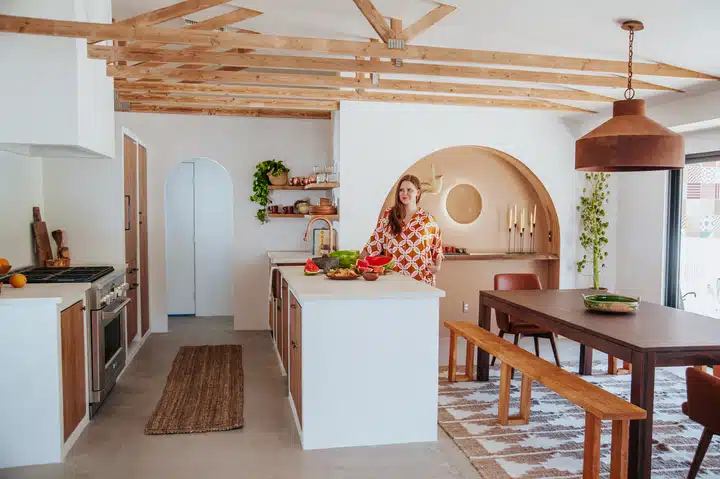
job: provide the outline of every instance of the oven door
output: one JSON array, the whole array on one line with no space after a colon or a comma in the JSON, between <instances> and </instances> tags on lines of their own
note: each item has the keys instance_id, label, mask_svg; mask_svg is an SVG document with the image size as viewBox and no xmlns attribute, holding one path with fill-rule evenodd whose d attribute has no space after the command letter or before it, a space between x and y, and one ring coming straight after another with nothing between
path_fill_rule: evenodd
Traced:
<instances>
[{"instance_id":1,"label":"oven door","mask_svg":"<svg viewBox=\"0 0 720 479\"><path fill-rule=\"evenodd\" d=\"M126 359L125 338L126 307L130 300L126 298L120 298L103 309L92 311L92 402L101 402L124 367Z\"/></svg>"}]
</instances>

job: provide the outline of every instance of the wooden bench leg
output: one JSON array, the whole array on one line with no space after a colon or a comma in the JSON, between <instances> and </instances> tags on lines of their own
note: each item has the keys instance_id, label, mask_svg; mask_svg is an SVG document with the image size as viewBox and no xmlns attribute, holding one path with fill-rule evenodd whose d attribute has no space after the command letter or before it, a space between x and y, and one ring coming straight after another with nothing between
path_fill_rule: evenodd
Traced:
<instances>
[{"instance_id":1,"label":"wooden bench leg","mask_svg":"<svg viewBox=\"0 0 720 479\"><path fill-rule=\"evenodd\" d=\"M608 375L618 375L631 374L632 370L632 364L626 361L623 361L623 366L618 368L618 359L612 356L608 355Z\"/></svg>"},{"instance_id":2,"label":"wooden bench leg","mask_svg":"<svg viewBox=\"0 0 720 479\"><path fill-rule=\"evenodd\" d=\"M501 362L500 379L500 386L498 406L498 423L501 425L509 425L509 414L510 392L512 368L505 362Z\"/></svg>"},{"instance_id":3,"label":"wooden bench leg","mask_svg":"<svg viewBox=\"0 0 720 479\"><path fill-rule=\"evenodd\" d=\"M617 420L612 422L611 464L610 479L627 479L628 475L628 459L629 437L629 420Z\"/></svg>"},{"instance_id":4,"label":"wooden bench leg","mask_svg":"<svg viewBox=\"0 0 720 479\"><path fill-rule=\"evenodd\" d=\"M701 372L707 373L707 367L705 366L693 366L693 368Z\"/></svg>"},{"instance_id":5,"label":"wooden bench leg","mask_svg":"<svg viewBox=\"0 0 720 479\"><path fill-rule=\"evenodd\" d=\"M449 359L448 368L448 382L456 382L456 354L457 334L452 329L450 332Z\"/></svg>"},{"instance_id":6,"label":"wooden bench leg","mask_svg":"<svg viewBox=\"0 0 720 479\"><path fill-rule=\"evenodd\" d=\"M509 416L508 421L508 425L524 425L529 423L532 388L532 379L523 373L522 377L520 399L520 408L519 415Z\"/></svg>"},{"instance_id":7,"label":"wooden bench leg","mask_svg":"<svg viewBox=\"0 0 720 479\"><path fill-rule=\"evenodd\" d=\"M601 435L601 420L590 413L586 411L584 450L583 479L596 479L600 477L600 457Z\"/></svg>"},{"instance_id":8,"label":"wooden bench leg","mask_svg":"<svg viewBox=\"0 0 720 479\"><path fill-rule=\"evenodd\" d=\"M718 377L720 377L720 366L713 366L713 374Z\"/></svg>"},{"instance_id":9,"label":"wooden bench leg","mask_svg":"<svg viewBox=\"0 0 720 479\"><path fill-rule=\"evenodd\" d=\"M475 345L470 341L466 339L466 347L465 370L465 379L468 381L473 381L474 375L474 371Z\"/></svg>"}]
</instances>

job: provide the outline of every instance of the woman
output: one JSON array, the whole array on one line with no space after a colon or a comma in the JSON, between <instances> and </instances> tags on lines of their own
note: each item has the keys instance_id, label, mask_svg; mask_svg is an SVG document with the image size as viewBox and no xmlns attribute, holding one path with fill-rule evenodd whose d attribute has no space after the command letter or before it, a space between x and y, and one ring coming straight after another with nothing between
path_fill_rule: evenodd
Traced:
<instances>
[{"instance_id":1,"label":"woman","mask_svg":"<svg viewBox=\"0 0 720 479\"><path fill-rule=\"evenodd\" d=\"M373 234L363 250L362 256L385 254L395 258L395 271L435 286L435 275L440 268L443 260L441 232L433 216L422 210L418 205L421 195L421 184L418 178L412 175L405 175L400 180L396 190L394 206L384 212Z\"/></svg>"}]
</instances>

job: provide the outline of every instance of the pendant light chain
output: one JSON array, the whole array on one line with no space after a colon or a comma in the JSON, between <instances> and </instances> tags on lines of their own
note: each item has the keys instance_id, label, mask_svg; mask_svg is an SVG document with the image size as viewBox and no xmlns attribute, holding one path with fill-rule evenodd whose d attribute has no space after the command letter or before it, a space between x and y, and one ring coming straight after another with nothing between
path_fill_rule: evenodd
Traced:
<instances>
[{"instance_id":1,"label":"pendant light chain","mask_svg":"<svg viewBox=\"0 0 720 479\"><path fill-rule=\"evenodd\" d=\"M628 85L626 90L624 94L625 99L628 100L633 99L635 95L635 91L632 87L632 77L633 73L632 68L633 50L634 34L634 29L630 27L629 32L629 49L628 72Z\"/></svg>"}]
</instances>

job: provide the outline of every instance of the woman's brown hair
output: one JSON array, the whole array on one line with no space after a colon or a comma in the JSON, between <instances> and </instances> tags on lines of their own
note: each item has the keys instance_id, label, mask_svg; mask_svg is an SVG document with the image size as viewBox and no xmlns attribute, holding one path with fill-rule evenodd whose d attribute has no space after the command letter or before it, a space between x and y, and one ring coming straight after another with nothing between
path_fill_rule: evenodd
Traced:
<instances>
[{"instance_id":1,"label":"woman's brown hair","mask_svg":"<svg viewBox=\"0 0 720 479\"><path fill-rule=\"evenodd\" d=\"M420 181L416 176L408 174L402 177L397 184L395 196L395 203L390 210L389 219L391 232L395 235L399 235L402 231L402 223L406 213L406 207L400 200L400 188L403 182L411 182L418 191L417 202L419 202L421 197L421 185Z\"/></svg>"}]
</instances>

